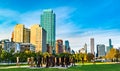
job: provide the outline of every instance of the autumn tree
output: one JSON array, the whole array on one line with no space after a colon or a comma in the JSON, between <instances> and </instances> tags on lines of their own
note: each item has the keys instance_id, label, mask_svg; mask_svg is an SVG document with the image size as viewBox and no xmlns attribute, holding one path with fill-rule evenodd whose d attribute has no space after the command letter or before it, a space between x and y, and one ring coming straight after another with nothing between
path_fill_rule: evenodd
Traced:
<instances>
[{"instance_id":1,"label":"autumn tree","mask_svg":"<svg viewBox=\"0 0 120 71\"><path fill-rule=\"evenodd\" d=\"M119 50L118 50L114 48L113 48L106 54L106 58L112 60L112 62L114 58L118 59L119 57Z\"/></svg>"},{"instance_id":2,"label":"autumn tree","mask_svg":"<svg viewBox=\"0 0 120 71\"><path fill-rule=\"evenodd\" d=\"M116 50L116 54L113 56L115 57L117 62L118 62L118 58L120 58L120 52L117 48Z\"/></svg>"}]
</instances>

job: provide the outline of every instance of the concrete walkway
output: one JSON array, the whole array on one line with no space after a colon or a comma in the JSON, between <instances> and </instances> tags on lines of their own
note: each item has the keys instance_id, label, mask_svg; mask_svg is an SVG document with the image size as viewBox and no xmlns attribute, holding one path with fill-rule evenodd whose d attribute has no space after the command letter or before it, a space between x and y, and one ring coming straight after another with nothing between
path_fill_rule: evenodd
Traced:
<instances>
[{"instance_id":1,"label":"concrete walkway","mask_svg":"<svg viewBox=\"0 0 120 71\"><path fill-rule=\"evenodd\" d=\"M5 67L0 67L0 69L4 69L15 68L28 68L30 66L7 66Z\"/></svg>"},{"instance_id":2,"label":"concrete walkway","mask_svg":"<svg viewBox=\"0 0 120 71\"><path fill-rule=\"evenodd\" d=\"M35 69L46 68L45 64L43 67L31 67L27 65L28 66L10 66L4 67L0 67L0 69L4 69L15 68L26 68ZM70 66L66 67L57 66L51 67L47 67L50 68L55 68L62 69L66 69L72 66L71 64Z\"/></svg>"}]
</instances>

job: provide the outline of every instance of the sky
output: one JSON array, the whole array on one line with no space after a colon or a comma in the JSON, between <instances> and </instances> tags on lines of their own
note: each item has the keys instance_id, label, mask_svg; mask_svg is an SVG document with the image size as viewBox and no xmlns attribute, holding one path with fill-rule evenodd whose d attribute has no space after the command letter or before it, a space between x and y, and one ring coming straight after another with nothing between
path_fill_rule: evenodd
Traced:
<instances>
[{"instance_id":1,"label":"sky","mask_svg":"<svg viewBox=\"0 0 120 71\"><path fill-rule=\"evenodd\" d=\"M117 48L120 47L120 4L120 0L68 0L70 1L66 0L0 0L0 40L5 39L9 39L11 38L11 34L15 25L18 24L24 24L28 29L31 25L36 24L40 24L40 16L43 10L46 9L53 9L53 10L56 15L56 39L58 39L69 40L71 48L76 51L80 49L84 46L85 43L87 43L88 49L88 53L90 50L90 38L94 38L95 42L95 51L96 49L96 45L99 44L104 44L107 46L108 46L108 42L110 38L112 39L112 43L116 49Z\"/></svg>"}]
</instances>

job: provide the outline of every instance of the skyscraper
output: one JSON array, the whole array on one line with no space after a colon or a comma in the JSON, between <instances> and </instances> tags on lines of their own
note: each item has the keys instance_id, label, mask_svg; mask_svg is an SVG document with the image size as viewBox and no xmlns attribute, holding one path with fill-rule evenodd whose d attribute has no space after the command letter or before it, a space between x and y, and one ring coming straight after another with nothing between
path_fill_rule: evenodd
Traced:
<instances>
[{"instance_id":1,"label":"skyscraper","mask_svg":"<svg viewBox=\"0 0 120 71\"><path fill-rule=\"evenodd\" d=\"M91 38L90 40L91 52L93 55L94 53L94 38Z\"/></svg>"},{"instance_id":2,"label":"skyscraper","mask_svg":"<svg viewBox=\"0 0 120 71\"><path fill-rule=\"evenodd\" d=\"M41 15L41 26L46 30L47 34L47 40L46 38L47 42L46 40L47 44L49 44L50 47L52 47L52 50L55 50L55 21L56 23L55 18L55 13L52 12L54 11L50 9L46 9L46 11L45 9Z\"/></svg>"},{"instance_id":3,"label":"skyscraper","mask_svg":"<svg viewBox=\"0 0 120 71\"><path fill-rule=\"evenodd\" d=\"M113 48L112 41L113 40L109 39L109 45L110 49Z\"/></svg>"},{"instance_id":4,"label":"skyscraper","mask_svg":"<svg viewBox=\"0 0 120 71\"><path fill-rule=\"evenodd\" d=\"M86 42L84 46L85 52L86 54L87 52L87 46Z\"/></svg>"},{"instance_id":5,"label":"skyscraper","mask_svg":"<svg viewBox=\"0 0 120 71\"><path fill-rule=\"evenodd\" d=\"M109 52L112 47L113 49L112 41L113 40L109 39L109 46L105 47L107 48L107 54Z\"/></svg>"},{"instance_id":6,"label":"skyscraper","mask_svg":"<svg viewBox=\"0 0 120 71\"><path fill-rule=\"evenodd\" d=\"M14 28L14 30L12 36L14 42L16 42L29 43L30 41L30 30L26 28L25 27L23 24L17 24Z\"/></svg>"},{"instance_id":7,"label":"skyscraper","mask_svg":"<svg viewBox=\"0 0 120 71\"><path fill-rule=\"evenodd\" d=\"M24 28L24 36L23 34L24 39L24 43L30 43L30 29L26 28Z\"/></svg>"},{"instance_id":8,"label":"skyscraper","mask_svg":"<svg viewBox=\"0 0 120 71\"><path fill-rule=\"evenodd\" d=\"M105 56L105 45L103 44L98 44L97 47L97 56L100 57Z\"/></svg>"},{"instance_id":9,"label":"skyscraper","mask_svg":"<svg viewBox=\"0 0 120 71\"><path fill-rule=\"evenodd\" d=\"M65 40L65 50L67 53L70 46L69 45L69 41L67 40Z\"/></svg>"},{"instance_id":10,"label":"skyscraper","mask_svg":"<svg viewBox=\"0 0 120 71\"><path fill-rule=\"evenodd\" d=\"M63 53L63 40L60 39L56 41L56 53Z\"/></svg>"},{"instance_id":11,"label":"skyscraper","mask_svg":"<svg viewBox=\"0 0 120 71\"><path fill-rule=\"evenodd\" d=\"M24 25L22 24L17 24L14 28L14 36L13 41L16 42L25 42L23 41L24 39L23 40L24 29Z\"/></svg>"},{"instance_id":12,"label":"skyscraper","mask_svg":"<svg viewBox=\"0 0 120 71\"><path fill-rule=\"evenodd\" d=\"M41 27L39 26L41 25L36 24L32 25L30 31L31 29L30 42L31 43L35 46L35 51L37 52L41 51L39 52L46 52L47 51L46 42L46 31Z\"/></svg>"}]
</instances>

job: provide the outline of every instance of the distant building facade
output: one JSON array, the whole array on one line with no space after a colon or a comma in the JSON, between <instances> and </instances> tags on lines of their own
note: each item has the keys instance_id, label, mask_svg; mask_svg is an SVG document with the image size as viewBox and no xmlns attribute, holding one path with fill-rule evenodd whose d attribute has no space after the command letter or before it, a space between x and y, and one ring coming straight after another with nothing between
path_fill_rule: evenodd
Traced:
<instances>
[{"instance_id":1,"label":"distant building facade","mask_svg":"<svg viewBox=\"0 0 120 71\"><path fill-rule=\"evenodd\" d=\"M30 36L30 43L34 45L35 45L35 51L37 52L41 51L39 52L46 52L47 51L46 42L46 32L40 25L36 24L34 24L33 26L32 24L30 31L31 31Z\"/></svg>"},{"instance_id":2,"label":"distant building facade","mask_svg":"<svg viewBox=\"0 0 120 71\"><path fill-rule=\"evenodd\" d=\"M93 55L94 53L94 38L91 38L90 40L91 52Z\"/></svg>"},{"instance_id":3,"label":"distant building facade","mask_svg":"<svg viewBox=\"0 0 120 71\"><path fill-rule=\"evenodd\" d=\"M17 24L14 28L14 33L13 31L14 35L13 40L15 42L24 42L24 30L25 26L22 24Z\"/></svg>"},{"instance_id":4,"label":"distant building facade","mask_svg":"<svg viewBox=\"0 0 120 71\"><path fill-rule=\"evenodd\" d=\"M30 43L30 29L26 28L24 28L24 43Z\"/></svg>"},{"instance_id":5,"label":"distant building facade","mask_svg":"<svg viewBox=\"0 0 120 71\"><path fill-rule=\"evenodd\" d=\"M86 54L87 52L87 46L86 42L84 46L85 52Z\"/></svg>"},{"instance_id":6,"label":"distant building facade","mask_svg":"<svg viewBox=\"0 0 120 71\"><path fill-rule=\"evenodd\" d=\"M3 49L4 50L8 52L10 52L12 49L15 53L18 52L24 52L25 50L29 50L34 52L35 50L35 49L34 45L33 45L29 43L24 43L18 42L20 43L16 42L12 42L7 39L5 40L1 40L0 46L1 45Z\"/></svg>"},{"instance_id":7,"label":"distant building facade","mask_svg":"<svg viewBox=\"0 0 120 71\"><path fill-rule=\"evenodd\" d=\"M56 53L59 54L59 53L63 53L63 40L57 40L56 43Z\"/></svg>"},{"instance_id":8,"label":"distant building facade","mask_svg":"<svg viewBox=\"0 0 120 71\"><path fill-rule=\"evenodd\" d=\"M3 49L4 50L8 52L10 52L13 47L13 43L8 40L10 39L3 39L5 40L1 40L1 45Z\"/></svg>"},{"instance_id":9,"label":"distant building facade","mask_svg":"<svg viewBox=\"0 0 120 71\"><path fill-rule=\"evenodd\" d=\"M68 40L65 40L65 51L68 52L70 47L69 42Z\"/></svg>"},{"instance_id":10,"label":"distant building facade","mask_svg":"<svg viewBox=\"0 0 120 71\"><path fill-rule=\"evenodd\" d=\"M105 47L107 48L107 53L113 48L112 41L113 40L109 39L109 46Z\"/></svg>"},{"instance_id":11,"label":"distant building facade","mask_svg":"<svg viewBox=\"0 0 120 71\"><path fill-rule=\"evenodd\" d=\"M17 24L14 28L14 30L12 34L12 39L10 39L14 42L28 43L30 42L30 29L24 28L26 27L22 24Z\"/></svg>"},{"instance_id":12,"label":"distant building facade","mask_svg":"<svg viewBox=\"0 0 120 71\"><path fill-rule=\"evenodd\" d=\"M86 53L85 48L81 48L79 51L79 53Z\"/></svg>"},{"instance_id":13,"label":"distant building facade","mask_svg":"<svg viewBox=\"0 0 120 71\"><path fill-rule=\"evenodd\" d=\"M102 57L105 56L105 45L103 44L98 44L97 47L97 55L98 57Z\"/></svg>"}]
</instances>

